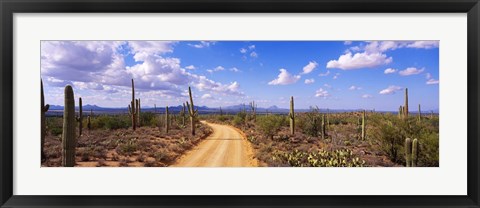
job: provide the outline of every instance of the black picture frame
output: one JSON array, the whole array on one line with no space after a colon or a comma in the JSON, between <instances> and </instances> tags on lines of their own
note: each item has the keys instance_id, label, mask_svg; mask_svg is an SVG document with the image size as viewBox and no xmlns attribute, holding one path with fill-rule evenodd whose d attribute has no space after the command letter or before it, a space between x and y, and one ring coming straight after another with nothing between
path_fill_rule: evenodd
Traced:
<instances>
[{"instance_id":1,"label":"black picture frame","mask_svg":"<svg viewBox=\"0 0 480 208\"><path fill-rule=\"evenodd\" d=\"M0 62L1 66L0 101L0 115L1 119L0 136L0 207L141 207L224 207L228 206L241 207L375 207L480 207L479 182L479 130L478 126L479 112L479 63L480 57L479 48L479 19L480 7L479 0L411 0L407 1L393 0L339 0L335 1L327 0L186 0L75 0L71 1L63 0L0 0L1 22ZM12 148L13 140L13 96L13 39L13 14L18 13L120 13L125 13L196 13L203 12L222 13L226 12L237 13L256 13L260 12L271 13L381 13L467 13L468 37L468 159L468 194L464 196L374 196L370 195L360 196L35 196L13 195L13 152Z\"/></svg>"}]
</instances>

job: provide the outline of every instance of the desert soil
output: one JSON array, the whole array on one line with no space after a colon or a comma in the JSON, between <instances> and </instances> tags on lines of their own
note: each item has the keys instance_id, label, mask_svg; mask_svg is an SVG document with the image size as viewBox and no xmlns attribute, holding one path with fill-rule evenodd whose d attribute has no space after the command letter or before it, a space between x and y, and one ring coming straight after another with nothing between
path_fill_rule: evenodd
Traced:
<instances>
[{"instance_id":1,"label":"desert soil","mask_svg":"<svg viewBox=\"0 0 480 208\"><path fill-rule=\"evenodd\" d=\"M209 123L205 121L201 122L208 125L213 129L213 133L203 141L176 161L177 162L171 166L178 167L251 167L258 166L258 162L253 157L253 150L249 143L242 132L234 127L225 125Z\"/></svg>"}]
</instances>

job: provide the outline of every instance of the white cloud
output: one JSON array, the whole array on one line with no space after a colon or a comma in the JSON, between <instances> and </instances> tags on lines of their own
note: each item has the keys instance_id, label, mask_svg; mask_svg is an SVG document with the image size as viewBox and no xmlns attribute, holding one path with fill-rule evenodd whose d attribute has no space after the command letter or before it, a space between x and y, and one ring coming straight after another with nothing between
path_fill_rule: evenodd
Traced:
<instances>
[{"instance_id":1,"label":"white cloud","mask_svg":"<svg viewBox=\"0 0 480 208\"><path fill-rule=\"evenodd\" d=\"M303 72L300 74L307 74L313 71L318 65L318 63L314 61L310 61L307 65L303 67Z\"/></svg>"},{"instance_id":2,"label":"white cloud","mask_svg":"<svg viewBox=\"0 0 480 208\"><path fill-rule=\"evenodd\" d=\"M327 88L331 88L332 86L328 84L324 84L325 87Z\"/></svg>"},{"instance_id":3,"label":"white cloud","mask_svg":"<svg viewBox=\"0 0 480 208\"><path fill-rule=\"evenodd\" d=\"M268 83L270 85L286 85L296 83L300 78L300 76L298 75L292 75L285 69L279 69L280 73L277 78L273 80Z\"/></svg>"},{"instance_id":4,"label":"white cloud","mask_svg":"<svg viewBox=\"0 0 480 208\"><path fill-rule=\"evenodd\" d=\"M240 51L240 53L245 54L247 51L247 49L243 48L241 48Z\"/></svg>"},{"instance_id":5,"label":"white cloud","mask_svg":"<svg viewBox=\"0 0 480 208\"><path fill-rule=\"evenodd\" d=\"M399 75L403 76L407 76L414 75L422 73L425 69L424 68L420 69L414 67L410 67L408 68L404 69L406 70L399 71Z\"/></svg>"},{"instance_id":6,"label":"white cloud","mask_svg":"<svg viewBox=\"0 0 480 208\"><path fill-rule=\"evenodd\" d=\"M304 83L307 84L311 84L315 82L316 81L312 78L313 79L305 79Z\"/></svg>"},{"instance_id":7,"label":"white cloud","mask_svg":"<svg viewBox=\"0 0 480 208\"><path fill-rule=\"evenodd\" d=\"M257 58L258 56L258 54L254 51L250 53L250 57Z\"/></svg>"},{"instance_id":8,"label":"white cloud","mask_svg":"<svg viewBox=\"0 0 480 208\"><path fill-rule=\"evenodd\" d=\"M351 45L352 43L352 41L344 41L344 45Z\"/></svg>"},{"instance_id":9,"label":"white cloud","mask_svg":"<svg viewBox=\"0 0 480 208\"><path fill-rule=\"evenodd\" d=\"M216 42L214 41L200 41L199 43L195 44L187 44L190 46L196 48L204 48L209 47L213 45L215 45Z\"/></svg>"},{"instance_id":10,"label":"white cloud","mask_svg":"<svg viewBox=\"0 0 480 208\"><path fill-rule=\"evenodd\" d=\"M439 81L434 79L430 79L428 80L427 80L426 84L428 85L439 84Z\"/></svg>"},{"instance_id":11,"label":"white cloud","mask_svg":"<svg viewBox=\"0 0 480 208\"><path fill-rule=\"evenodd\" d=\"M361 96L363 97L362 98L366 99L373 98L373 96L369 94L365 94Z\"/></svg>"},{"instance_id":12,"label":"white cloud","mask_svg":"<svg viewBox=\"0 0 480 208\"><path fill-rule=\"evenodd\" d=\"M212 95L210 94L205 94L200 97L203 99L214 99Z\"/></svg>"},{"instance_id":13,"label":"white cloud","mask_svg":"<svg viewBox=\"0 0 480 208\"><path fill-rule=\"evenodd\" d=\"M405 47L410 48L418 48L425 49L438 48L439 46L439 41L416 41L412 43L410 43Z\"/></svg>"},{"instance_id":14,"label":"white cloud","mask_svg":"<svg viewBox=\"0 0 480 208\"><path fill-rule=\"evenodd\" d=\"M188 65L190 66L186 66L185 69L191 70L195 70L197 68L193 65Z\"/></svg>"},{"instance_id":15,"label":"white cloud","mask_svg":"<svg viewBox=\"0 0 480 208\"><path fill-rule=\"evenodd\" d=\"M251 45L247 47L251 50L255 49L256 46L255 45Z\"/></svg>"},{"instance_id":16,"label":"white cloud","mask_svg":"<svg viewBox=\"0 0 480 208\"><path fill-rule=\"evenodd\" d=\"M229 70L233 72L241 72L238 68L234 67L229 69Z\"/></svg>"},{"instance_id":17,"label":"white cloud","mask_svg":"<svg viewBox=\"0 0 480 208\"><path fill-rule=\"evenodd\" d=\"M331 95L327 92L329 91L327 91L322 88L321 88L317 90L315 94L315 97L322 97L326 98L324 97L328 97Z\"/></svg>"},{"instance_id":18,"label":"white cloud","mask_svg":"<svg viewBox=\"0 0 480 208\"><path fill-rule=\"evenodd\" d=\"M380 91L379 94L384 94L382 95L389 94L393 94L397 91L399 91L403 89L403 88L398 86L392 85L389 86L389 87Z\"/></svg>"},{"instance_id":19,"label":"white cloud","mask_svg":"<svg viewBox=\"0 0 480 208\"><path fill-rule=\"evenodd\" d=\"M349 90L360 90L363 88L356 86L353 85L349 87Z\"/></svg>"},{"instance_id":20,"label":"white cloud","mask_svg":"<svg viewBox=\"0 0 480 208\"><path fill-rule=\"evenodd\" d=\"M398 70L396 69L392 68L388 68L384 70L384 74L391 74L396 72Z\"/></svg>"},{"instance_id":21,"label":"white cloud","mask_svg":"<svg viewBox=\"0 0 480 208\"><path fill-rule=\"evenodd\" d=\"M393 59L392 57L387 57L387 55L379 53L365 53L367 52L359 53L355 53L353 56L351 52L349 52L340 56L338 60L330 60L327 64L326 68L338 68L344 70L348 70L364 68L371 68L391 63Z\"/></svg>"},{"instance_id":22,"label":"white cloud","mask_svg":"<svg viewBox=\"0 0 480 208\"><path fill-rule=\"evenodd\" d=\"M319 76L328 76L330 73L329 69L328 71L324 73L320 73Z\"/></svg>"},{"instance_id":23,"label":"white cloud","mask_svg":"<svg viewBox=\"0 0 480 208\"><path fill-rule=\"evenodd\" d=\"M213 69L208 69L207 72L211 73L225 70L225 68L221 66L218 66Z\"/></svg>"}]
</instances>

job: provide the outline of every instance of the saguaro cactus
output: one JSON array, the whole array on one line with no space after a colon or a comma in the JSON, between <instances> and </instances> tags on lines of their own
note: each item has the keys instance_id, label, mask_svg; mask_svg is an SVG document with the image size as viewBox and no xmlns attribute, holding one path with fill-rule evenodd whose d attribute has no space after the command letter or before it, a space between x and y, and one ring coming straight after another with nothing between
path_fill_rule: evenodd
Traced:
<instances>
[{"instance_id":1,"label":"saguaro cactus","mask_svg":"<svg viewBox=\"0 0 480 208\"><path fill-rule=\"evenodd\" d=\"M408 119L409 110L408 103L408 88L405 88L405 102L403 112L404 110L404 119Z\"/></svg>"},{"instance_id":2,"label":"saguaro cactus","mask_svg":"<svg viewBox=\"0 0 480 208\"><path fill-rule=\"evenodd\" d=\"M294 100L293 96L291 96L290 105L290 111L288 115L288 116L290 119L290 131L291 135L294 135L295 133L295 119L294 104Z\"/></svg>"},{"instance_id":3,"label":"saguaro cactus","mask_svg":"<svg viewBox=\"0 0 480 208\"><path fill-rule=\"evenodd\" d=\"M418 120L420 123L421 119L421 107L419 103L418 108Z\"/></svg>"},{"instance_id":4,"label":"saguaro cactus","mask_svg":"<svg viewBox=\"0 0 480 208\"><path fill-rule=\"evenodd\" d=\"M186 127L184 126L186 125L185 123L186 117L185 119L186 115L186 108L185 103L182 103L183 106L180 112L180 114L182 118L182 126Z\"/></svg>"},{"instance_id":5,"label":"saguaro cactus","mask_svg":"<svg viewBox=\"0 0 480 208\"><path fill-rule=\"evenodd\" d=\"M412 140L410 138L406 138L405 143L405 153L406 167L411 167L412 165Z\"/></svg>"},{"instance_id":6,"label":"saguaro cactus","mask_svg":"<svg viewBox=\"0 0 480 208\"><path fill-rule=\"evenodd\" d=\"M131 103L128 108L129 108L129 113L131 116L132 124L132 128L135 132L136 128L136 119L137 121L136 115L136 111L137 113L135 106L136 106L134 85L134 81L132 78L131 82L132 86L132 98Z\"/></svg>"},{"instance_id":7,"label":"saguaro cactus","mask_svg":"<svg viewBox=\"0 0 480 208\"><path fill-rule=\"evenodd\" d=\"M170 122L169 119L169 110L168 106L166 106L165 113L165 117L166 133L170 132L169 131Z\"/></svg>"},{"instance_id":8,"label":"saguaro cactus","mask_svg":"<svg viewBox=\"0 0 480 208\"><path fill-rule=\"evenodd\" d=\"M325 114L322 114L321 130L321 135L322 139L326 139L326 123Z\"/></svg>"},{"instance_id":9,"label":"saguaro cactus","mask_svg":"<svg viewBox=\"0 0 480 208\"><path fill-rule=\"evenodd\" d=\"M44 99L43 82L41 79L41 160L42 162L46 160L46 157L44 151L44 147L46 131L46 118L45 114L48 110L49 108L49 104L46 104L45 106Z\"/></svg>"},{"instance_id":10,"label":"saguaro cactus","mask_svg":"<svg viewBox=\"0 0 480 208\"><path fill-rule=\"evenodd\" d=\"M255 101L252 101L250 104L251 111L252 113L252 117L255 122L256 120L256 111L257 107L255 103Z\"/></svg>"},{"instance_id":11,"label":"saguaro cactus","mask_svg":"<svg viewBox=\"0 0 480 208\"><path fill-rule=\"evenodd\" d=\"M136 121L137 127L140 127L140 99L136 99Z\"/></svg>"},{"instance_id":12,"label":"saguaro cactus","mask_svg":"<svg viewBox=\"0 0 480 208\"><path fill-rule=\"evenodd\" d=\"M402 118L403 114L403 106L400 105L398 113L398 117L399 119Z\"/></svg>"},{"instance_id":13,"label":"saguaro cactus","mask_svg":"<svg viewBox=\"0 0 480 208\"><path fill-rule=\"evenodd\" d=\"M418 154L418 141L415 137L415 139L413 139L412 144L412 158L411 167L415 167L417 166Z\"/></svg>"},{"instance_id":14,"label":"saguaro cactus","mask_svg":"<svg viewBox=\"0 0 480 208\"><path fill-rule=\"evenodd\" d=\"M75 108L74 93L72 88L69 84L65 88L64 108L63 123L62 146L62 166L67 167L73 167L75 164L75 150L76 146L75 125Z\"/></svg>"},{"instance_id":15,"label":"saguaro cactus","mask_svg":"<svg viewBox=\"0 0 480 208\"><path fill-rule=\"evenodd\" d=\"M76 119L78 123L78 129L79 135L77 136L81 137L82 136L83 122L83 116L82 103L82 99L80 96L79 101L79 115Z\"/></svg>"},{"instance_id":16,"label":"saguaro cactus","mask_svg":"<svg viewBox=\"0 0 480 208\"><path fill-rule=\"evenodd\" d=\"M187 101L188 110L190 118L191 124L191 134L194 135L195 135L195 125L196 117L198 113L198 109L196 110L194 109L194 105L191 90L190 86L189 89L189 91L190 105Z\"/></svg>"},{"instance_id":17,"label":"saguaro cactus","mask_svg":"<svg viewBox=\"0 0 480 208\"><path fill-rule=\"evenodd\" d=\"M90 110L90 114L87 118L87 126L88 130L91 130L91 118L93 117L93 113L91 108Z\"/></svg>"},{"instance_id":18,"label":"saguaro cactus","mask_svg":"<svg viewBox=\"0 0 480 208\"><path fill-rule=\"evenodd\" d=\"M362 122L361 131L362 129L361 135L361 139L364 140L365 140L366 136L365 122L366 116L366 112L367 111L363 110L362 117Z\"/></svg>"}]
</instances>

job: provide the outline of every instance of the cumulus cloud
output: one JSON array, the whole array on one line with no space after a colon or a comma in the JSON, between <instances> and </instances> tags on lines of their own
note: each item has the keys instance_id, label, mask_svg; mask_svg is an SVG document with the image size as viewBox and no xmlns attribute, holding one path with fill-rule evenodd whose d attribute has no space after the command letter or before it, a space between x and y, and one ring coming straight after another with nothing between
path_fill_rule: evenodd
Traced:
<instances>
[{"instance_id":1,"label":"cumulus cloud","mask_svg":"<svg viewBox=\"0 0 480 208\"><path fill-rule=\"evenodd\" d=\"M293 75L289 73L286 69L279 69L280 73L277 77L277 78L273 80L268 83L270 85L286 85L296 83L300 78L300 76L298 75Z\"/></svg>"},{"instance_id":2,"label":"cumulus cloud","mask_svg":"<svg viewBox=\"0 0 480 208\"><path fill-rule=\"evenodd\" d=\"M247 51L247 49L243 48L241 48L240 51L240 53L245 54Z\"/></svg>"},{"instance_id":3,"label":"cumulus cloud","mask_svg":"<svg viewBox=\"0 0 480 208\"><path fill-rule=\"evenodd\" d=\"M371 68L391 63L393 59L392 57L387 57L387 54L375 53L365 53L367 52L359 53L355 53L354 55L350 52L342 55L336 60L330 60L327 64L326 68L336 68L344 70L349 70L365 68Z\"/></svg>"},{"instance_id":4,"label":"cumulus cloud","mask_svg":"<svg viewBox=\"0 0 480 208\"><path fill-rule=\"evenodd\" d=\"M388 94L393 94L397 91L399 91L403 89L403 88L398 86L392 85L389 86L389 87L380 91L379 94L385 95Z\"/></svg>"},{"instance_id":5,"label":"cumulus cloud","mask_svg":"<svg viewBox=\"0 0 480 208\"><path fill-rule=\"evenodd\" d=\"M180 59L173 57L165 57L164 54L172 52L175 42L159 41L42 41L41 46L41 74L46 87L63 87L67 84L73 85L81 93L86 90L94 90L100 100L107 93L121 93L114 98L108 98L114 101L121 99L128 99L127 95L131 93L131 79L135 79L135 87L138 93L143 94L149 93L157 97L163 96L180 98L186 96L185 91L186 87L190 85L207 94L215 93L224 95L243 96L239 83L235 82L225 84L185 71L195 69L193 65L182 68ZM136 62L126 67L124 54L131 54ZM217 66L216 70L221 70Z\"/></svg>"},{"instance_id":6,"label":"cumulus cloud","mask_svg":"<svg viewBox=\"0 0 480 208\"><path fill-rule=\"evenodd\" d=\"M312 78L313 79L305 79L304 83L307 84L311 84L315 82L316 81Z\"/></svg>"},{"instance_id":7,"label":"cumulus cloud","mask_svg":"<svg viewBox=\"0 0 480 208\"><path fill-rule=\"evenodd\" d=\"M426 84L429 85L439 84L439 80L434 79L430 79L428 80L427 80Z\"/></svg>"},{"instance_id":8,"label":"cumulus cloud","mask_svg":"<svg viewBox=\"0 0 480 208\"><path fill-rule=\"evenodd\" d=\"M344 41L344 45L351 45L352 43L352 41Z\"/></svg>"},{"instance_id":9,"label":"cumulus cloud","mask_svg":"<svg viewBox=\"0 0 480 208\"><path fill-rule=\"evenodd\" d=\"M406 45L407 48L419 48L423 49L438 48L439 46L439 41L415 41Z\"/></svg>"},{"instance_id":10,"label":"cumulus cloud","mask_svg":"<svg viewBox=\"0 0 480 208\"><path fill-rule=\"evenodd\" d=\"M259 57L258 56L258 54L254 51L250 53L250 57L255 58Z\"/></svg>"},{"instance_id":11,"label":"cumulus cloud","mask_svg":"<svg viewBox=\"0 0 480 208\"><path fill-rule=\"evenodd\" d=\"M324 84L325 87L327 88L331 88L332 86L328 84Z\"/></svg>"},{"instance_id":12,"label":"cumulus cloud","mask_svg":"<svg viewBox=\"0 0 480 208\"><path fill-rule=\"evenodd\" d=\"M190 66L186 66L185 69L191 70L195 70L197 68L193 65L188 65Z\"/></svg>"},{"instance_id":13,"label":"cumulus cloud","mask_svg":"<svg viewBox=\"0 0 480 208\"><path fill-rule=\"evenodd\" d=\"M214 41L200 41L199 43L195 44L187 44L190 46L196 48L204 48L209 47L213 45L215 45L216 42Z\"/></svg>"},{"instance_id":14,"label":"cumulus cloud","mask_svg":"<svg viewBox=\"0 0 480 208\"><path fill-rule=\"evenodd\" d=\"M240 70L238 68L234 67L233 67L229 69L230 71L235 72L240 72Z\"/></svg>"},{"instance_id":15,"label":"cumulus cloud","mask_svg":"<svg viewBox=\"0 0 480 208\"><path fill-rule=\"evenodd\" d=\"M439 41L370 41L364 48L366 52L373 53L384 52L390 50L395 50L401 48L410 48L425 49L438 48L439 46Z\"/></svg>"},{"instance_id":16,"label":"cumulus cloud","mask_svg":"<svg viewBox=\"0 0 480 208\"><path fill-rule=\"evenodd\" d=\"M362 98L366 99L373 98L373 96L369 94L365 94L361 96L363 97Z\"/></svg>"},{"instance_id":17,"label":"cumulus cloud","mask_svg":"<svg viewBox=\"0 0 480 208\"><path fill-rule=\"evenodd\" d=\"M419 69L414 67L409 67L404 70L400 71L399 70L399 74L402 76L407 76L414 75L422 73L425 69L423 68Z\"/></svg>"},{"instance_id":18,"label":"cumulus cloud","mask_svg":"<svg viewBox=\"0 0 480 208\"><path fill-rule=\"evenodd\" d=\"M336 73L333 77L334 78L331 78L335 80L339 78L338 77L340 76L340 73Z\"/></svg>"},{"instance_id":19,"label":"cumulus cloud","mask_svg":"<svg viewBox=\"0 0 480 208\"><path fill-rule=\"evenodd\" d=\"M310 61L307 65L303 67L303 72L300 74L307 74L313 71L318 65L318 63L314 61Z\"/></svg>"},{"instance_id":20,"label":"cumulus cloud","mask_svg":"<svg viewBox=\"0 0 480 208\"><path fill-rule=\"evenodd\" d=\"M391 74L396 72L397 70L393 68L388 68L384 70L384 74Z\"/></svg>"},{"instance_id":21,"label":"cumulus cloud","mask_svg":"<svg viewBox=\"0 0 480 208\"><path fill-rule=\"evenodd\" d=\"M225 70L225 68L221 66L218 66L213 69L208 69L207 72L211 73Z\"/></svg>"},{"instance_id":22,"label":"cumulus cloud","mask_svg":"<svg viewBox=\"0 0 480 208\"><path fill-rule=\"evenodd\" d=\"M325 98L330 96L330 95L327 90L322 89L324 88L319 88L315 93L315 97L321 97Z\"/></svg>"}]
</instances>

